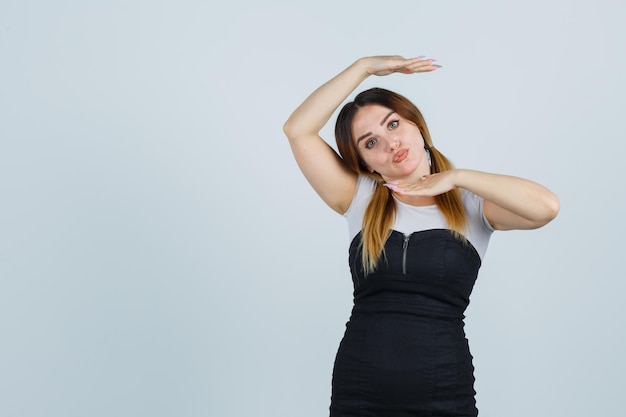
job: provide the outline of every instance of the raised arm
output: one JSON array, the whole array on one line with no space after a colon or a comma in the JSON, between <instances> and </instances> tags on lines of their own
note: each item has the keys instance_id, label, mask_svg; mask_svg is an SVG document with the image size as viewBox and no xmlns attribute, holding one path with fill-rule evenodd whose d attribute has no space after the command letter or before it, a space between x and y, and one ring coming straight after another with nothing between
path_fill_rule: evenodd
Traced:
<instances>
[{"instance_id":1,"label":"raised arm","mask_svg":"<svg viewBox=\"0 0 626 417\"><path fill-rule=\"evenodd\" d=\"M319 133L335 111L354 89L370 75L387 75L394 72L407 73L425 72L436 69L431 60L425 60L421 57L408 59L398 56L380 56L361 58L313 92L290 116L283 127L298 165L308 181L324 201L333 209L341 214L345 213L353 198L356 186L357 175L346 167L340 157L331 146L320 137Z\"/></svg>"}]
</instances>

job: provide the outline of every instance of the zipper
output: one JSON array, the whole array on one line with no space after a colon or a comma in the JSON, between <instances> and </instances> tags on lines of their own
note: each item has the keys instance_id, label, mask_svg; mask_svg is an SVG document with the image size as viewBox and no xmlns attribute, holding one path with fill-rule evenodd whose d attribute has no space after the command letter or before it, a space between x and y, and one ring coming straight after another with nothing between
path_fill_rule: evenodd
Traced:
<instances>
[{"instance_id":1,"label":"zipper","mask_svg":"<svg viewBox=\"0 0 626 417\"><path fill-rule=\"evenodd\" d=\"M407 252L409 240L411 235L404 235L403 249L402 268L403 274L406 275L406 264Z\"/></svg>"}]
</instances>

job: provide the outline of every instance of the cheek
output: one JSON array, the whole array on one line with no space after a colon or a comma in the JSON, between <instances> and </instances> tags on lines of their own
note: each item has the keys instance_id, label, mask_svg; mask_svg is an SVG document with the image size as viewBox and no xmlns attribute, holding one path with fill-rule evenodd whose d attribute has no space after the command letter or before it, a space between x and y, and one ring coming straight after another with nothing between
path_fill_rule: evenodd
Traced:
<instances>
[{"instance_id":1,"label":"cheek","mask_svg":"<svg viewBox=\"0 0 626 417\"><path fill-rule=\"evenodd\" d=\"M363 160L370 165L375 165L380 163L384 160L381 154L375 150L373 150L368 152L366 156Z\"/></svg>"}]
</instances>

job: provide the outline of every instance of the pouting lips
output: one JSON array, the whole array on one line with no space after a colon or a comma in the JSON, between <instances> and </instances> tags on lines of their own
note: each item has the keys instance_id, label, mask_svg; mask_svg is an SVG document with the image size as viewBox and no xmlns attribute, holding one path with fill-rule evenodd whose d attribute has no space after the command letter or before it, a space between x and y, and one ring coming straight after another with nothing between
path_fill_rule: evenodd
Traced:
<instances>
[{"instance_id":1,"label":"pouting lips","mask_svg":"<svg viewBox=\"0 0 626 417\"><path fill-rule=\"evenodd\" d=\"M402 162L407 156L408 152L408 150L401 150L397 152L394 157L393 160L394 163Z\"/></svg>"}]
</instances>

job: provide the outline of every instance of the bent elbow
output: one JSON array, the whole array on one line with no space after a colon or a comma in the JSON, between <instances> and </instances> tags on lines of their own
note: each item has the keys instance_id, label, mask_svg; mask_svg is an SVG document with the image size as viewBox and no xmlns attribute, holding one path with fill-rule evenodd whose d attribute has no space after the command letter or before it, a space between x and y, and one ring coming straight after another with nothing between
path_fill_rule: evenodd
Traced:
<instances>
[{"instance_id":1,"label":"bent elbow","mask_svg":"<svg viewBox=\"0 0 626 417\"><path fill-rule=\"evenodd\" d=\"M286 136L289 140L289 141L293 141L296 137L298 137L302 135L302 129L298 128L298 126L293 121L289 120L287 120L283 126L283 131Z\"/></svg>"},{"instance_id":2,"label":"bent elbow","mask_svg":"<svg viewBox=\"0 0 626 417\"><path fill-rule=\"evenodd\" d=\"M308 128L300 122L296 120L288 119L283 126L283 131L290 143L300 142L303 139L308 138L314 135L314 131Z\"/></svg>"},{"instance_id":3,"label":"bent elbow","mask_svg":"<svg viewBox=\"0 0 626 417\"><path fill-rule=\"evenodd\" d=\"M555 219L559 213L560 209L560 202L557 196L553 192L546 198L545 205L544 224L548 223Z\"/></svg>"},{"instance_id":4,"label":"bent elbow","mask_svg":"<svg viewBox=\"0 0 626 417\"><path fill-rule=\"evenodd\" d=\"M551 212L552 218L550 219L554 219L558 214L560 210L560 201L556 194L552 194L552 197L549 205Z\"/></svg>"},{"instance_id":5,"label":"bent elbow","mask_svg":"<svg viewBox=\"0 0 626 417\"><path fill-rule=\"evenodd\" d=\"M291 135L293 130L292 125L290 122L290 120L287 120L283 125L283 131L285 135L289 138Z\"/></svg>"}]
</instances>

